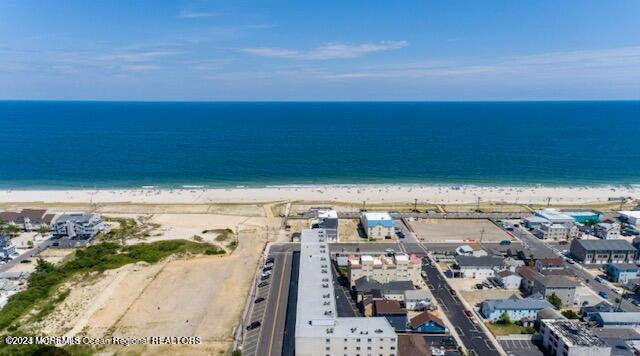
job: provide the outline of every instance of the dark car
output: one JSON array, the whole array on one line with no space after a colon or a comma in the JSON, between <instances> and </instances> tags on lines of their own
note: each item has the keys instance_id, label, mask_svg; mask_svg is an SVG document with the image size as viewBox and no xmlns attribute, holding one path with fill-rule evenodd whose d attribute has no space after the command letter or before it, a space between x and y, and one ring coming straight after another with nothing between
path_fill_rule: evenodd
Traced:
<instances>
[{"instance_id":1,"label":"dark car","mask_svg":"<svg viewBox=\"0 0 640 356\"><path fill-rule=\"evenodd\" d=\"M265 260L265 263L269 263L274 261L274 257L270 256Z\"/></svg>"},{"instance_id":2,"label":"dark car","mask_svg":"<svg viewBox=\"0 0 640 356\"><path fill-rule=\"evenodd\" d=\"M20 263L26 263L24 264L28 263L30 263L33 262L29 259L23 259L25 260L21 260Z\"/></svg>"},{"instance_id":3,"label":"dark car","mask_svg":"<svg viewBox=\"0 0 640 356\"><path fill-rule=\"evenodd\" d=\"M272 266L268 266L266 267L265 267L261 270L264 272L272 270L273 268Z\"/></svg>"},{"instance_id":4,"label":"dark car","mask_svg":"<svg viewBox=\"0 0 640 356\"><path fill-rule=\"evenodd\" d=\"M254 303L259 303L264 301L266 299L262 297L257 297L259 298L255 299Z\"/></svg>"},{"instance_id":5,"label":"dark car","mask_svg":"<svg viewBox=\"0 0 640 356\"><path fill-rule=\"evenodd\" d=\"M498 244L503 245L510 245L511 243L511 241L507 240L503 240Z\"/></svg>"},{"instance_id":6,"label":"dark car","mask_svg":"<svg viewBox=\"0 0 640 356\"><path fill-rule=\"evenodd\" d=\"M454 296L456 295L456 291L453 289L449 289L451 295Z\"/></svg>"},{"instance_id":7,"label":"dark car","mask_svg":"<svg viewBox=\"0 0 640 356\"><path fill-rule=\"evenodd\" d=\"M261 326L261 323L257 321L255 321L246 327L247 330L253 330Z\"/></svg>"},{"instance_id":8,"label":"dark car","mask_svg":"<svg viewBox=\"0 0 640 356\"><path fill-rule=\"evenodd\" d=\"M269 283L265 281L264 281L258 284L258 286L259 288L264 287L269 285Z\"/></svg>"},{"instance_id":9,"label":"dark car","mask_svg":"<svg viewBox=\"0 0 640 356\"><path fill-rule=\"evenodd\" d=\"M465 315L469 317L473 316L472 315L471 311L469 310L464 310Z\"/></svg>"},{"instance_id":10,"label":"dark car","mask_svg":"<svg viewBox=\"0 0 640 356\"><path fill-rule=\"evenodd\" d=\"M262 281L267 281L265 280L269 279L270 275L262 275L260 279Z\"/></svg>"}]
</instances>

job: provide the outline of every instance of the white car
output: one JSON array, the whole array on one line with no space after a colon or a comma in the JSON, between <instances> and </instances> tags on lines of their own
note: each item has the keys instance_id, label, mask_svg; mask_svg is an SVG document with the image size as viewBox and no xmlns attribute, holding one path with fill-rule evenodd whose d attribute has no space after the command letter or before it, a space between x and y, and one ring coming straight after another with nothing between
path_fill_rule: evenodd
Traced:
<instances>
[{"instance_id":1,"label":"white car","mask_svg":"<svg viewBox=\"0 0 640 356\"><path fill-rule=\"evenodd\" d=\"M262 272L262 276L264 277L266 276L270 276L272 273L270 270L268 271Z\"/></svg>"},{"instance_id":2,"label":"white car","mask_svg":"<svg viewBox=\"0 0 640 356\"><path fill-rule=\"evenodd\" d=\"M427 274L424 270L423 272L422 270L421 275L423 278L427 278Z\"/></svg>"}]
</instances>

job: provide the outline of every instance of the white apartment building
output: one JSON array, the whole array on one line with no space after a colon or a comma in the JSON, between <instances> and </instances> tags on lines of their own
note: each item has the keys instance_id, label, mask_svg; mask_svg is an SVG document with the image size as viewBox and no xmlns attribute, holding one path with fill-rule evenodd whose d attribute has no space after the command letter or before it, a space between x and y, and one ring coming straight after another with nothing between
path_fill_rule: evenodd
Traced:
<instances>
[{"instance_id":1,"label":"white apartment building","mask_svg":"<svg viewBox=\"0 0 640 356\"><path fill-rule=\"evenodd\" d=\"M361 224L366 234L369 239L380 239L391 238L394 233L393 224L393 220L389 214L385 212L366 212L361 215Z\"/></svg>"},{"instance_id":2,"label":"white apartment building","mask_svg":"<svg viewBox=\"0 0 640 356\"><path fill-rule=\"evenodd\" d=\"M576 320L566 320L542 319L540 326L540 333L543 338L543 348L548 352L544 353L553 356L607 356L611 355L611 347L606 346L605 342L596 335L582 323Z\"/></svg>"},{"instance_id":3,"label":"white apartment building","mask_svg":"<svg viewBox=\"0 0 640 356\"><path fill-rule=\"evenodd\" d=\"M412 281L415 285L419 285L421 280L421 260L416 255L396 254L392 256L381 255L375 256L370 255L350 256L348 263L349 280L352 287L355 285L355 281L362 277L368 277L380 283L386 283L394 281Z\"/></svg>"},{"instance_id":4,"label":"white apartment building","mask_svg":"<svg viewBox=\"0 0 640 356\"><path fill-rule=\"evenodd\" d=\"M533 232L537 237L547 240L565 240L570 237L574 237L577 233L578 230L574 223L555 223L551 224L541 224L537 226Z\"/></svg>"},{"instance_id":5,"label":"white apartment building","mask_svg":"<svg viewBox=\"0 0 640 356\"><path fill-rule=\"evenodd\" d=\"M338 317L332 280L331 264L326 232L322 229L310 229L302 232L295 334L295 354L299 356L367 355L397 356L397 334L385 317Z\"/></svg>"}]
</instances>

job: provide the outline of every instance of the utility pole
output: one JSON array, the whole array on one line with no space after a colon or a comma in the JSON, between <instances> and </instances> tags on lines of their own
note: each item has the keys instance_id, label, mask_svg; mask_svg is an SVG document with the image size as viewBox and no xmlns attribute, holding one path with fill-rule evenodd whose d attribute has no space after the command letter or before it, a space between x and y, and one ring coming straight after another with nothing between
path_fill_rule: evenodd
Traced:
<instances>
[{"instance_id":1,"label":"utility pole","mask_svg":"<svg viewBox=\"0 0 640 356\"><path fill-rule=\"evenodd\" d=\"M552 198L551 197L547 197L547 208L550 207L550 202Z\"/></svg>"},{"instance_id":2,"label":"utility pole","mask_svg":"<svg viewBox=\"0 0 640 356\"><path fill-rule=\"evenodd\" d=\"M479 212L480 212L480 207L479 209L481 199L478 195L477 200L477 207L476 211Z\"/></svg>"},{"instance_id":3,"label":"utility pole","mask_svg":"<svg viewBox=\"0 0 640 356\"><path fill-rule=\"evenodd\" d=\"M366 209L366 201L363 201L362 211L365 211Z\"/></svg>"},{"instance_id":4,"label":"utility pole","mask_svg":"<svg viewBox=\"0 0 640 356\"><path fill-rule=\"evenodd\" d=\"M485 231L485 230L486 229L482 228L480 234L480 246L482 243L483 238Z\"/></svg>"},{"instance_id":5,"label":"utility pole","mask_svg":"<svg viewBox=\"0 0 640 356\"><path fill-rule=\"evenodd\" d=\"M417 203L418 199L416 197L414 200L414 212L417 212Z\"/></svg>"}]
</instances>

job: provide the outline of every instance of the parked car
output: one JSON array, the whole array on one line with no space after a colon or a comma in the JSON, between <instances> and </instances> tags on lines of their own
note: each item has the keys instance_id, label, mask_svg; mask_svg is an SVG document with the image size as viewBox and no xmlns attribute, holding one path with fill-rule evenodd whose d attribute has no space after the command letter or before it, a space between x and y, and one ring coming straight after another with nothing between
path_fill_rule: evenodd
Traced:
<instances>
[{"instance_id":1,"label":"parked car","mask_svg":"<svg viewBox=\"0 0 640 356\"><path fill-rule=\"evenodd\" d=\"M265 261L267 263L273 263L274 261L274 257L270 256L269 255Z\"/></svg>"},{"instance_id":2,"label":"parked car","mask_svg":"<svg viewBox=\"0 0 640 356\"><path fill-rule=\"evenodd\" d=\"M275 264L272 262L267 262L269 263L265 263L264 266L265 267L271 267Z\"/></svg>"},{"instance_id":3,"label":"parked car","mask_svg":"<svg viewBox=\"0 0 640 356\"><path fill-rule=\"evenodd\" d=\"M423 278L427 278L427 274L424 270L423 272L422 270L421 275Z\"/></svg>"},{"instance_id":4,"label":"parked car","mask_svg":"<svg viewBox=\"0 0 640 356\"><path fill-rule=\"evenodd\" d=\"M482 289L485 287L480 283L479 283L475 285L477 289Z\"/></svg>"},{"instance_id":5,"label":"parked car","mask_svg":"<svg viewBox=\"0 0 640 356\"><path fill-rule=\"evenodd\" d=\"M33 262L29 259L23 259L25 260L21 260L20 263L24 263L24 264Z\"/></svg>"},{"instance_id":6,"label":"parked car","mask_svg":"<svg viewBox=\"0 0 640 356\"><path fill-rule=\"evenodd\" d=\"M510 245L511 243L511 241L509 240L503 240L498 244L503 245Z\"/></svg>"},{"instance_id":7,"label":"parked car","mask_svg":"<svg viewBox=\"0 0 640 356\"><path fill-rule=\"evenodd\" d=\"M598 277L595 277L595 281L596 281L600 283L601 283L605 280L600 276L596 276Z\"/></svg>"},{"instance_id":8,"label":"parked car","mask_svg":"<svg viewBox=\"0 0 640 356\"><path fill-rule=\"evenodd\" d=\"M268 270L269 271L264 271L262 272L262 276L270 276L272 272Z\"/></svg>"},{"instance_id":9,"label":"parked car","mask_svg":"<svg viewBox=\"0 0 640 356\"><path fill-rule=\"evenodd\" d=\"M260 279L262 281L267 281L265 280L269 279L270 275L262 275Z\"/></svg>"},{"instance_id":10,"label":"parked car","mask_svg":"<svg viewBox=\"0 0 640 356\"><path fill-rule=\"evenodd\" d=\"M606 298L604 299L608 298L608 293L605 291L601 291L597 294L603 298Z\"/></svg>"},{"instance_id":11,"label":"parked car","mask_svg":"<svg viewBox=\"0 0 640 356\"><path fill-rule=\"evenodd\" d=\"M469 316L467 317L472 317L472 314L470 310L464 310L465 315Z\"/></svg>"},{"instance_id":12,"label":"parked car","mask_svg":"<svg viewBox=\"0 0 640 356\"><path fill-rule=\"evenodd\" d=\"M266 299L263 297L259 297L255 299L254 303L259 303L264 301Z\"/></svg>"},{"instance_id":13,"label":"parked car","mask_svg":"<svg viewBox=\"0 0 640 356\"><path fill-rule=\"evenodd\" d=\"M253 330L261 326L261 323L259 321L255 321L246 327L247 330Z\"/></svg>"},{"instance_id":14,"label":"parked car","mask_svg":"<svg viewBox=\"0 0 640 356\"><path fill-rule=\"evenodd\" d=\"M270 266L265 267L263 268L263 272L271 271L272 269L272 267Z\"/></svg>"},{"instance_id":15,"label":"parked car","mask_svg":"<svg viewBox=\"0 0 640 356\"><path fill-rule=\"evenodd\" d=\"M269 285L269 283L265 281L264 281L258 284L259 289L260 288L264 287Z\"/></svg>"},{"instance_id":16,"label":"parked car","mask_svg":"<svg viewBox=\"0 0 640 356\"><path fill-rule=\"evenodd\" d=\"M454 296L456 295L456 291L453 289L449 289L450 294L453 296Z\"/></svg>"}]
</instances>

